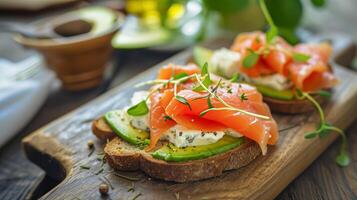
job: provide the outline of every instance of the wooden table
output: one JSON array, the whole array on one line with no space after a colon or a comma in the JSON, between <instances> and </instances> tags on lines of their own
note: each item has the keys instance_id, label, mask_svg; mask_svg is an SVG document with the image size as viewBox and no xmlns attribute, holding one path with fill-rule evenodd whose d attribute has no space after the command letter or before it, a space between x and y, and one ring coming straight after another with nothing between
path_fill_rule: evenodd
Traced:
<instances>
[{"instance_id":1,"label":"wooden table","mask_svg":"<svg viewBox=\"0 0 357 200\"><path fill-rule=\"evenodd\" d=\"M26 159L21 148L20 142L23 137L51 121L87 102L111 88L123 82L138 73L174 54L175 52L164 53L145 51L136 51L134 52L117 52L112 56L115 63L115 70L113 76L100 86L94 89L78 93L70 93L57 88L53 91L41 109L29 124L13 139L0 149L0 199L6 200L21 199L36 199L48 191L58 183L46 176L44 172ZM276 199L357 199L357 147L352 145L357 144L357 120L347 131L352 161L350 166L343 168L338 167L334 161L336 155L339 149L339 140L332 145L308 168L285 189Z\"/></svg>"}]
</instances>

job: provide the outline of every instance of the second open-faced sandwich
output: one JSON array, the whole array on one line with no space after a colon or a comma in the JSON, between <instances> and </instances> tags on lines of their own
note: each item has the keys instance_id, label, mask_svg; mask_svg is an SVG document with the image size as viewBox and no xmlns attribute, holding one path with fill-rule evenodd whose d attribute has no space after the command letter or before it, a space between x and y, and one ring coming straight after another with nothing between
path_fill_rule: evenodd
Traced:
<instances>
[{"instance_id":1,"label":"second open-faced sandwich","mask_svg":"<svg viewBox=\"0 0 357 200\"><path fill-rule=\"evenodd\" d=\"M243 33L237 36L230 49L223 48L213 51L199 47L196 48L194 54L196 62L201 62L205 61L209 62L210 71L228 78L232 78L235 74L239 73L241 77L241 81L254 85L264 96L264 100L268 103L272 110L287 113L299 113L313 110L313 105L306 100L299 99L296 93L296 89L311 94L318 102L322 103L327 93L321 90L329 90L339 82L333 74L328 62L331 56L332 50L331 46L327 43L311 44L303 43L293 46L284 41L282 38L277 36L273 42L267 42L266 33L258 32Z\"/></svg>"},{"instance_id":2,"label":"second open-faced sandwich","mask_svg":"<svg viewBox=\"0 0 357 200\"><path fill-rule=\"evenodd\" d=\"M126 108L122 108L108 112L101 118L93 122L93 132L99 138L104 139L111 138L112 140L106 144L104 151L108 162L113 168L121 170L142 170L152 177L172 181L183 182L203 179L219 175L224 171L245 166L261 154L265 155L267 151L267 145L276 145L278 138L278 129L268 107L263 101L262 95L252 86L245 84L228 81L208 73L206 65L201 69L194 65L183 66L171 64L160 69L157 79L141 83L137 86L151 85L147 91L138 91L134 93L130 105Z\"/></svg>"}]
</instances>

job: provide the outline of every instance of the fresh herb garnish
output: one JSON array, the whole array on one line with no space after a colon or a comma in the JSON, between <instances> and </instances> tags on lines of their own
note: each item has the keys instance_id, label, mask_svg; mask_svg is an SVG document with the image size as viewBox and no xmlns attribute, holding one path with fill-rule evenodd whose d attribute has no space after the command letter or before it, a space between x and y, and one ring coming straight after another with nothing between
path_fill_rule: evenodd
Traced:
<instances>
[{"instance_id":1,"label":"fresh herb garnish","mask_svg":"<svg viewBox=\"0 0 357 200\"><path fill-rule=\"evenodd\" d=\"M242 62L244 68L248 68L248 69L252 67L258 62L259 58L259 54L250 49L248 49L249 53L243 60L243 64Z\"/></svg>"},{"instance_id":2,"label":"fresh herb garnish","mask_svg":"<svg viewBox=\"0 0 357 200\"><path fill-rule=\"evenodd\" d=\"M300 99L306 99L313 103L319 113L320 119L320 124L318 128L314 131L305 134L305 138L308 139L314 138L318 136L320 138L324 137L332 131L334 131L341 135L342 139L342 141L339 154L336 158L336 162L341 166L347 166L350 162L350 158L348 154L347 139L345 134L344 131L339 128L329 124L326 120L322 109L318 102L309 94L298 89L296 90L297 94L297 98Z\"/></svg>"},{"instance_id":3,"label":"fresh herb garnish","mask_svg":"<svg viewBox=\"0 0 357 200\"><path fill-rule=\"evenodd\" d=\"M293 60L296 62L307 62L311 57L311 56L306 54L294 52L292 56L293 56Z\"/></svg>"},{"instance_id":4,"label":"fresh herb garnish","mask_svg":"<svg viewBox=\"0 0 357 200\"><path fill-rule=\"evenodd\" d=\"M143 194L139 193L138 194L134 196L131 200L135 200L140 196Z\"/></svg>"},{"instance_id":5,"label":"fresh herb garnish","mask_svg":"<svg viewBox=\"0 0 357 200\"><path fill-rule=\"evenodd\" d=\"M114 175L127 180L132 181L138 181L142 179L139 177L134 177L123 175L118 173L114 173Z\"/></svg>"},{"instance_id":6,"label":"fresh herb garnish","mask_svg":"<svg viewBox=\"0 0 357 200\"><path fill-rule=\"evenodd\" d=\"M211 102L211 97L209 96L208 95L207 102L209 108L213 108L214 107Z\"/></svg>"},{"instance_id":7,"label":"fresh herb garnish","mask_svg":"<svg viewBox=\"0 0 357 200\"><path fill-rule=\"evenodd\" d=\"M135 191L134 187L134 183L132 182L131 181L131 185L130 188L126 191L130 192L134 192Z\"/></svg>"},{"instance_id":8,"label":"fresh herb garnish","mask_svg":"<svg viewBox=\"0 0 357 200\"><path fill-rule=\"evenodd\" d=\"M188 106L190 110L192 110L191 106L186 98L178 95L176 95L175 98L177 100L185 105L187 105Z\"/></svg>"},{"instance_id":9,"label":"fresh herb garnish","mask_svg":"<svg viewBox=\"0 0 357 200\"><path fill-rule=\"evenodd\" d=\"M166 115L164 117L164 121L171 120L173 119L169 116L167 115Z\"/></svg>"},{"instance_id":10,"label":"fresh herb garnish","mask_svg":"<svg viewBox=\"0 0 357 200\"><path fill-rule=\"evenodd\" d=\"M205 64L202 66L201 71L201 75L203 76L207 74L209 74L208 71L208 64L206 61Z\"/></svg>"},{"instance_id":11,"label":"fresh herb garnish","mask_svg":"<svg viewBox=\"0 0 357 200\"><path fill-rule=\"evenodd\" d=\"M315 93L319 95L319 96L326 97L331 97L332 96L331 92L323 90L320 90Z\"/></svg>"},{"instance_id":12,"label":"fresh herb garnish","mask_svg":"<svg viewBox=\"0 0 357 200\"><path fill-rule=\"evenodd\" d=\"M183 72L178 74L177 74L173 76L173 80L177 80L183 78L183 77L187 77L189 75L187 73Z\"/></svg>"},{"instance_id":13,"label":"fresh herb garnish","mask_svg":"<svg viewBox=\"0 0 357 200\"><path fill-rule=\"evenodd\" d=\"M98 175L104 171L104 169L102 168L98 170L95 174L96 175Z\"/></svg>"},{"instance_id":14,"label":"fresh herb garnish","mask_svg":"<svg viewBox=\"0 0 357 200\"><path fill-rule=\"evenodd\" d=\"M204 77L204 79L202 83L207 87L208 87L212 82L210 78L210 74L208 72L208 66L207 61L203 66L201 72L201 77ZM193 91L200 92L198 91L203 91L204 89L201 85L197 85L197 86L193 88Z\"/></svg>"},{"instance_id":15,"label":"fresh herb garnish","mask_svg":"<svg viewBox=\"0 0 357 200\"><path fill-rule=\"evenodd\" d=\"M279 31L272 18L267 8L264 0L259 0L259 4L264 16L266 19L270 27L269 29L266 33L266 40L268 44L274 43L275 41L276 36L277 36Z\"/></svg>"},{"instance_id":16,"label":"fresh herb garnish","mask_svg":"<svg viewBox=\"0 0 357 200\"><path fill-rule=\"evenodd\" d=\"M89 170L90 168L90 166L82 165L81 164L80 168L83 169Z\"/></svg>"},{"instance_id":17,"label":"fresh herb garnish","mask_svg":"<svg viewBox=\"0 0 357 200\"><path fill-rule=\"evenodd\" d=\"M240 74L239 73L235 73L230 80L230 82L234 83L238 82L240 78Z\"/></svg>"},{"instance_id":18,"label":"fresh herb garnish","mask_svg":"<svg viewBox=\"0 0 357 200\"><path fill-rule=\"evenodd\" d=\"M127 111L128 114L134 116L139 116L146 115L149 111L149 109L147 105L145 100L142 100L142 101L135 105L129 108Z\"/></svg>"},{"instance_id":19,"label":"fresh herb garnish","mask_svg":"<svg viewBox=\"0 0 357 200\"><path fill-rule=\"evenodd\" d=\"M267 120L271 119L267 116L262 115L254 113L237 108L233 107L228 104L216 94L208 89L208 88L204 86L202 82L201 82L199 77L196 73L195 75L196 79L201 86L211 95L217 99L219 101L226 107L216 108L210 108L205 110L200 113L200 116L202 116L206 114L207 112L215 110L230 110L244 113L245 114L253 116L259 118Z\"/></svg>"},{"instance_id":20,"label":"fresh herb garnish","mask_svg":"<svg viewBox=\"0 0 357 200\"><path fill-rule=\"evenodd\" d=\"M243 93L240 95L240 99L243 103L243 101L248 100L248 98L245 93Z\"/></svg>"},{"instance_id":21,"label":"fresh herb garnish","mask_svg":"<svg viewBox=\"0 0 357 200\"><path fill-rule=\"evenodd\" d=\"M276 37L278 34L278 30L276 26L271 26L267 32L266 33L266 39L268 44L274 43L276 39Z\"/></svg>"}]
</instances>

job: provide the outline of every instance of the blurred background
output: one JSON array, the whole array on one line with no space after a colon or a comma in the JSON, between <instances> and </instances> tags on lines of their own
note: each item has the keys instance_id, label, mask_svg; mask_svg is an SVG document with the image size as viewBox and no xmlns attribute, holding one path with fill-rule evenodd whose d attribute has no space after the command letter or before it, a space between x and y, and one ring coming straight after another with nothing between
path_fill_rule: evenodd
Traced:
<instances>
[{"instance_id":1,"label":"blurred background","mask_svg":"<svg viewBox=\"0 0 357 200\"><path fill-rule=\"evenodd\" d=\"M25 159L20 147L21 138L58 117L74 109L150 67L182 50L193 46L198 43L219 37L232 38L242 31L266 30L266 23L256 0L106 0L0 0L0 131L0 166L5 166L0 169L0 193L9 199L37 198L56 184L38 168ZM279 34L292 44L308 40L312 42L315 38L340 41L342 46L352 48L348 57L348 63L342 63L352 69L357 69L355 42L357 38L357 18L355 12L357 0L266 0L267 7L280 31ZM39 185L38 189L34 191L33 187Z\"/></svg>"}]
</instances>

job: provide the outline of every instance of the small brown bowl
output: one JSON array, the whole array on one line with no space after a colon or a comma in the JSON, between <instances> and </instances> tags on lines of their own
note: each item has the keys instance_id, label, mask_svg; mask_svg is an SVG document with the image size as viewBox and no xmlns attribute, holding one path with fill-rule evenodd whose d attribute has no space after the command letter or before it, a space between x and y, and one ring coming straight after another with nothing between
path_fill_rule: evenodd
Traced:
<instances>
[{"instance_id":1,"label":"small brown bowl","mask_svg":"<svg viewBox=\"0 0 357 200\"><path fill-rule=\"evenodd\" d=\"M83 23L83 20L73 18L73 12L48 19L38 21L33 24L40 29L48 28L52 28L55 32L63 35L63 37L48 39L29 38L18 34L14 37L15 41L26 47L35 49L41 53L42 53L49 67L56 72L57 76L62 82L64 89L74 91L82 90L92 88L98 85L102 82L105 69L110 58L112 51L111 41L116 32L119 30L124 20L124 14L114 11L109 11L115 13L116 18L111 27L100 33L96 34L88 32L91 28L88 29L88 22ZM73 35L71 35L71 30L73 30ZM81 34L80 35L81 31L85 33Z\"/></svg>"}]
</instances>

